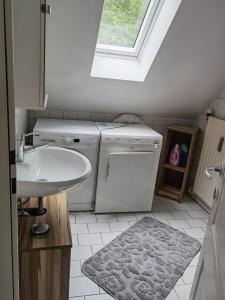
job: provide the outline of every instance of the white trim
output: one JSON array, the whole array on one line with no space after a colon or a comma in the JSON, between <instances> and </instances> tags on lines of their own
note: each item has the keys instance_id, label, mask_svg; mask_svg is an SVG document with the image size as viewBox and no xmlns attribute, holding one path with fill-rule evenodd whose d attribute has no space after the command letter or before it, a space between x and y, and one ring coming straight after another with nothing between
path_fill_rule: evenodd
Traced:
<instances>
[{"instance_id":1,"label":"white trim","mask_svg":"<svg viewBox=\"0 0 225 300\"><path fill-rule=\"evenodd\" d=\"M147 44L151 34L153 30L158 17L163 6L165 0L158 0L157 6L155 7L153 17L152 15L151 20L148 20L148 23L145 29L145 32L143 36L141 41L139 43L139 48L137 54L138 58L140 59L142 54L144 51L145 47Z\"/></svg>"},{"instance_id":2,"label":"white trim","mask_svg":"<svg viewBox=\"0 0 225 300\"><path fill-rule=\"evenodd\" d=\"M11 200L10 193L10 177L9 168L8 125L7 100L7 81L6 60L5 29L5 23L4 0L0 0L0 66L1 64L0 73L0 133L1 137L0 174L0 181L1 203L0 216L1 238L0 273L0 287L1 299L13 299L13 268L12 245L11 216L11 209L10 204Z\"/></svg>"},{"instance_id":3,"label":"white trim","mask_svg":"<svg viewBox=\"0 0 225 300\"><path fill-rule=\"evenodd\" d=\"M0 76L2 80L0 80L1 85L0 92L0 130L1 138L0 175L1 179L0 183L1 199L0 221L0 225L2 229L0 262L0 285L1 299L18 300L19 298L19 286L18 263L18 250L17 207L16 195L11 193L11 179L16 177L16 165L10 165L9 158L9 151L15 151L15 115L13 77L13 30L12 25L13 21L12 10L13 5L12 0L0 0L0 12L1 16L0 21L0 38L2 41L0 44L0 57L1 63ZM4 32L1 31L4 25Z\"/></svg>"},{"instance_id":4,"label":"white trim","mask_svg":"<svg viewBox=\"0 0 225 300\"><path fill-rule=\"evenodd\" d=\"M91 73L92 78L93 77L134 81L138 81L142 82L144 81L155 58L164 39L167 32L177 12L182 0L164 0L162 3L160 0L160 6L157 15L155 15L154 21L148 30L147 34L142 46L139 51L138 56L124 55L101 53L95 52Z\"/></svg>"},{"instance_id":5,"label":"white trim","mask_svg":"<svg viewBox=\"0 0 225 300\"><path fill-rule=\"evenodd\" d=\"M159 12L159 8L161 7L164 0L152 0L150 3L145 16L139 32L135 43L134 47L123 47L117 46L98 43L96 45L96 53L100 53L108 55L118 55L133 56L138 57L140 51L142 46L143 45L147 34L149 30L154 24L156 17Z\"/></svg>"}]
</instances>

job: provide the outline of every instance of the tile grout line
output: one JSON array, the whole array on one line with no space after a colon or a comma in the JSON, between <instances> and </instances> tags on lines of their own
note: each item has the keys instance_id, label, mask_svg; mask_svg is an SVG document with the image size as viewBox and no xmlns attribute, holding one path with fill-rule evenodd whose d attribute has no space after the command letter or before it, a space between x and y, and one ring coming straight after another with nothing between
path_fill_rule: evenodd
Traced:
<instances>
[{"instance_id":1,"label":"tile grout line","mask_svg":"<svg viewBox=\"0 0 225 300\"><path fill-rule=\"evenodd\" d=\"M100 233L100 237L103 245L103 241L102 234L100 231L99 235Z\"/></svg>"},{"instance_id":2,"label":"tile grout line","mask_svg":"<svg viewBox=\"0 0 225 300\"><path fill-rule=\"evenodd\" d=\"M176 290L174 286L174 291L176 295L179 300L183 300L181 299L180 298L176 291ZM165 300L166 300L166 299L165 298Z\"/></svg>"}]
</instances>

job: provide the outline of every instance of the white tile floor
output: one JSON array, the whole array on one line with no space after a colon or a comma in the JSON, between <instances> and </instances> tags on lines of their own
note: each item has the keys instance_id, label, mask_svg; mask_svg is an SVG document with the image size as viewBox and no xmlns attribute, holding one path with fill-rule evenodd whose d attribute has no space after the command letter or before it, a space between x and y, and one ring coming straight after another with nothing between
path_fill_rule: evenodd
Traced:
<instances>
[{"instance_id":1,"label":"white tile floor","mask_svg":"<svg viewBox=\"0 0 225 300\"><path fill-rule=\"evenodd\" d=\"M205 229L207 225L208 215L196 202L187 197L180 203L167 199L155 196L153 208L153 211L149 213L132 213L110 214L102 214L96 215L93 213L70 213L71 230L73 237L73 246L71 256L71 270L70 293L71 300L113 300L113 298L107 294L94 283L81 273L81 266L84 261L123 231L140 219L145 216L152 216L164 222L177 229L179 229L202 242L204 237ZM170 294L166 300L188 300L191 287L199 256L199 253L193 260Z\"/></svg>"}]
</instances>

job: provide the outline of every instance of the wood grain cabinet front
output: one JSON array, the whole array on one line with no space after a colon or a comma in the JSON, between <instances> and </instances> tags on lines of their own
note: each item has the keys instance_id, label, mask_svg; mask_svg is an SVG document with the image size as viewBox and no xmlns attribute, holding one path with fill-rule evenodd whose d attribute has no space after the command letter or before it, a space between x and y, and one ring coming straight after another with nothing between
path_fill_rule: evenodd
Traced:
<instances>
[{"instance_id":1,"label":"wood grain cabinet front","mask_svg":"<svg viewBox=\"0 0 225 300\"><path fill-rule=\"evenodd\" d=\"M44 205L48 210L47 215L40 217L19 217L19 256L20 278L20 300L68 300L69 296L70 261L72 243L71 238L70 226L67 209L66 194L60 194L55 196L47 197L44 200ZM50 225L50 230L47 236L41 239L34 239L30 232L30 228L31 224L41 219L43 221L44 217L46 222ZM29 208L35 206L36 199L31 199L28 204Z\"/></svg>"}]
</instances>

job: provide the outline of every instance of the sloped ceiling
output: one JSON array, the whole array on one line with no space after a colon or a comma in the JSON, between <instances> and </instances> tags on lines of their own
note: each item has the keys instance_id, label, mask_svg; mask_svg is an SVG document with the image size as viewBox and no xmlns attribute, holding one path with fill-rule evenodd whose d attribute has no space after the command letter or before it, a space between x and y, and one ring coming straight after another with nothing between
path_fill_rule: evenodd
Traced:
<instances>
[{"instance_id":1,"label":"sloped ceiling","mask_svg":"<svg viewBox=\"0 0 225 300\"><path fill-rule=\"evenodd\" d=\"M102 0L52 0L52 15L48 18L47 27L47 56L46 87L49 98L48 108L56 110L71 110L89 112L119 113L124 112L143 114L162 117L191 117L202 109L210 99L216 95L225 85L225 0L183 0L180 7L144 82L133 82L107 79L91 78L90 74L102 8Z\"/></svg>"}]
</instances>

